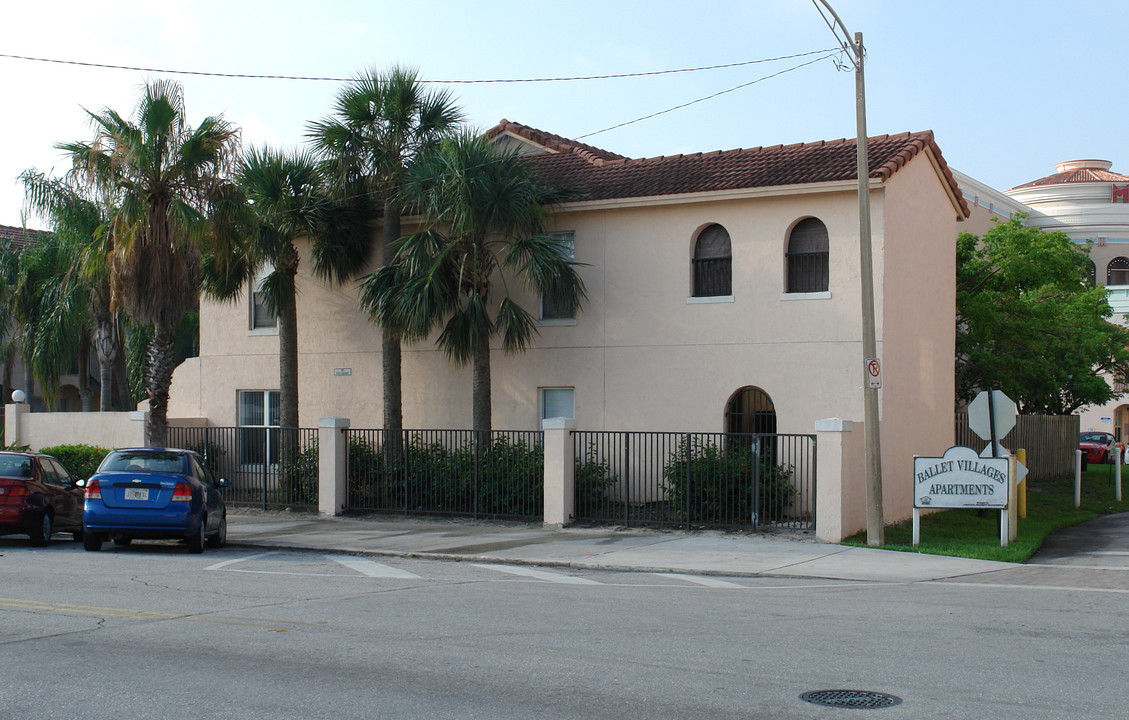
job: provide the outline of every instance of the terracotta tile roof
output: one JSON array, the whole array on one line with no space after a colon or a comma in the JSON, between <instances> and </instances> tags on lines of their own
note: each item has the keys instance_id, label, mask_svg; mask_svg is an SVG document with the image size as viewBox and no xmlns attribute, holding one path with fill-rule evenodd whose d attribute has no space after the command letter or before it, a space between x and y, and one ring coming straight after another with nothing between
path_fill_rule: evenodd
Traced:
<instances>
[{"instance_id":1,"label":"terracotta tile roof","mask_svg":"<svg viewBox=\"0 0 1129 720\"><path fill-rule=\"evenodd\" d=\"M1087 167L1073 169L1058 173L1017 186L1011 190L1017 190L1034 187L1065 184L1104 182L1124 183L1129 182L1129 176L1124 175L1100 168L1091 168Z\"/></svg>"},{"instance_id":2,"label":"terracotta tile roof","mask_svg":"<svg viewBox=\"0 0 1129 720\"><path fill-rule=\"evenodd\" d=\"M506 131L556 152L565 153L571 153L598 161L607 160L628 159L621 155L557 135L545 132L528 126L502 119L498 124L486 132L486 137L492 138Z\"/></svg>"},{"instance_id":3,"label":"terracotta tile roof","mask_svg":"<svg viewBox=\"0 0 1129 720\"><path fill-rule=\"evenodd\" d=\"M0 245L7 244L16 249L21 250L29 245L35 244L40 236L49 234L48 232L3 225L0 225Z\"/></svg>"},{"instance_id":4,"label":"terracotta tile roof","mask_svg":"<svg viewBox=\"0 0 1129 720\"><path fill-rule=\"evenodd\" d=\"M848 139L639 159L632 159L504 120L487 134L493 136L505 130L555 151L528 156L542 180L555 186L580 188L582 194L577 201L634 198L850 180L857 179L855 139ZM868 140L869 177L885 181L924 149L930 149L957 205L966 217L969 210L931 131L872 137Z\"/></svg>"}]
</instances>

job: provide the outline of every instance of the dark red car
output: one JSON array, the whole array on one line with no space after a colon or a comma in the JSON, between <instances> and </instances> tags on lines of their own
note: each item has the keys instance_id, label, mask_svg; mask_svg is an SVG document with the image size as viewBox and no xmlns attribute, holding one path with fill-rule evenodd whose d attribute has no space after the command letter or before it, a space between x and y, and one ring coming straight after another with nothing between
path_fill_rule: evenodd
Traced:
<instances>
[{"instance_id":1,"label":"dark red car","mask_svg":"<svg viewBox=\"0 0 1129 720\"><path fill-rule=\"evenodd\" d=\"M83 536L83 506L84 492L58 460L48 455L37 453L0 451L0 534L27 533L35 547L48 545L53 533L57 530L71 533L77 541Z\"/></svg>"},{"instance_id":2,"label":"dark red car","mask_svg":"<svg viewBox=\"0 0 1129 720\"><path fill-rule=\"evenodd\" d=\"M1089 431L1081 433L1079 447L1083 453L1085 463L1105 463L1113 460L1112 449L1114 438L1112 433Z\"/></svg>"}]
</instances>

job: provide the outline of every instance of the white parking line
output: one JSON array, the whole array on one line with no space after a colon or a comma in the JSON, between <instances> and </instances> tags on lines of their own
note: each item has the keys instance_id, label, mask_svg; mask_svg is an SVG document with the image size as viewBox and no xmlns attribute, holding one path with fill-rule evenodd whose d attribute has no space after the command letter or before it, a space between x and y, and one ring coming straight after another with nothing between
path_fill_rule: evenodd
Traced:
<instances>
[{"instance_id":1,"label":"white parking line","mask_svg":"<svg viewBox=\"0 0 1129 720\"><path fill-rule=\"evenodd\" d=\"M1025 567L1036 567L1066 569L1093 570L1106 570L1129 571L1129 566L1106 566L1084 565L1046 563L1045 563L1028 563Z\"/></svg>"},{"instance_id":2,"label":"white parking line","mask_svg":"<svg viewBox=\"0 0 1129 720\"><path fill-rule=\"evenodd\" d=\"M735 583L714 578L674 573L652 573L660 577L669 577L700 585L707 587L718 588L744 588L745 586Z\"/></svg>"},{"instance_id":3,"label":"white parking line","mask_svg":"<svg viewBox=\"0 0 1129 720\"><path fill-rule=\"evenodd\" d=\"M205 571L216 570L238 563L264 557L272 554L276 551L271 551L269 552L237 558L220 562L204 568Z\"/></svg>"},{"instance_id":4,"label":"white parking line","mask_svg":"<svg viewBox=\"0 0 1129 720\"><path fill-rule=\"evenodd\" d=\"M347 555L326 555L327 558L369 577L404 579L419 579L420 575L369 560Z\"/></svg>"},{"instance_id":5,"label":"white parking line","mask_svg":"<svg viewBox=\"0 0 1129 720\"><path fill-rule=\"evenodd\" d=\"M1129 589L1117 588L1101 588L1079 587L1035 585L982 583L939 581L925 581L929 584L944 585L954 587L1007 589L1008 590L1034 590L1080 592L1108 593L1121 594L1129 594Z\"/></svg>"},{"instance_id":6,"label":"white parking line","mask_svg":"<svg viewBox=\"0 0 1129 720\"><path fill-rule=\"evenodd\" d=\"M1129 556L1129 551L1084 551L1077 554L1084 555L1099 555L1122 556Z\"/></svg>"},{"instance_id":7,"label":"white parking line","mask_svg":"<svg viewBox=\"0 0 1129 720\"><path fill-rule=\"evenodd\" d=\"M473 566L505 573L539 579L554 583L584 585L599 585L603 584L593 580L517 566L472 563Z\"/></svg>"}]
</instances>

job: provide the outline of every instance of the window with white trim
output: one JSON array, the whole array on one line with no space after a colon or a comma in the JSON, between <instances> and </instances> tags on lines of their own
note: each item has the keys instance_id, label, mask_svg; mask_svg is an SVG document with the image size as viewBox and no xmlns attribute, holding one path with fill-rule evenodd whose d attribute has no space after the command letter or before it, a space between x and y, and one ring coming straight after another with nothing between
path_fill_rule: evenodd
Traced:
<instances>
[{"instance_id":1,"label":"window with white trim","mask_svg":"<svg viewBox=\"0 0 1129 720\"><path fill-rule=\"evenodd\" d=\"M732 295L732 256L730 234L721 224L711 224L702 230L695 243L692 261L693 273L693 297L724 297Z\"/></svg>"},{"instance_id":2,"label":"window with white trim","mask_svg":"<svg viewBox=\"0 0 1129 720\"><path fill-rule=\"evenodd\" d=\"M802 220L791 231L787 251L787 293L804 293L827 292L829 288L829 241L827 229L823 222L816 218L810 217Z\"/></svg>"},{"instance_id":3,"label":"window with white trim","mask_svg":"<svg viewBox=\"0 0 1129 720\"><path fill-rule=\"evenodd\" d=\"M242 465L278 464L278 430L280 423L280 392L276 390L238 390L237 413L239 460Z\"/></svg>"},{"instance_id":4,"label":"window with white trim","mask_svg":"<svg viewBox=\"0 0 1129 720\"><path fill-rule=\"evenodd\" d=\"M541 299L541 312L540 316L542 320L575 320L575 312L567 313L557 308L553 301L550 293L543 293ZM551 233L550 235L567 247L566 252L567 260L575 261L575 244L574 233L570 232Z\"/></svg>"},{"instance_id":5,"label":"window with white trim","mask_svg":"<svg viewBox=\"0 0 1129 720\"><path fill-rule=\"evenodd\" d=\"M545 420L552 418L561 418L574 419L574 388L547 388L540 388L540 418L542 428Z\"/></svg>"},{"instance_id":6,"label":"window with white trim","mask_svg":"<svg viewBox=\"0 0 1129 720\"><path fill-rule=\"evenodd\" d=\"M251 281L249 289L250 302L249 311L249 330L277 330L277 317L268 309L263 296L262 285L266 275L258 275Z\"/></svg>"}]
</instances>

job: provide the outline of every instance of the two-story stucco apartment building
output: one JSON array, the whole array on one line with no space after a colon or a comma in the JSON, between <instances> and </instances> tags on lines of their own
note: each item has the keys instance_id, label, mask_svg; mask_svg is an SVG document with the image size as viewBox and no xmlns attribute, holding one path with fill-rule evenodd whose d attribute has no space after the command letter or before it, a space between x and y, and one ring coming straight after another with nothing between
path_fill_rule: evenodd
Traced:
<instances>
[{"instance_id":1,"label":"two-story stucco apartment building","mask_svg":"<svg viewBox=\"0 0 1129 720\"><path fill-rule=\"evenodd\" d=\"M590 299L577 317L560 317L531 294L523 300L540 317L539 336L528 353L492 357L494 428L534 429L544 417L573 416L579 429L600 430L814 432L817 420L834 418L855 422L852 434L861 448L863 368L855 147L854 139L642 159L630 158L504 120L489 132L498 142L521 150L545 182L580 188L583 194L555 210L551 230L570 237ZM870 138L869 147L877 328L883 387L880 393L887 520L910 514L912 455L942 454L953 441L954 240L970 211L930 131ZM201 303L200 357L186 361L175 373L169 415L224 426L269 423L278 398L278 336L249 293L238 304ZM307 427L328 416L349 417L354 428L378 427L382 417L380 333L357 308L356 285L332 286L311 277L299 274L300 423ZM407 428L469 428L471 423L470 369L453 367L432 342L405 345L403 368L404 423ZM852 508L844 533L864 523L862 497L843 495Z\"/></svg>"}]
</instances>

